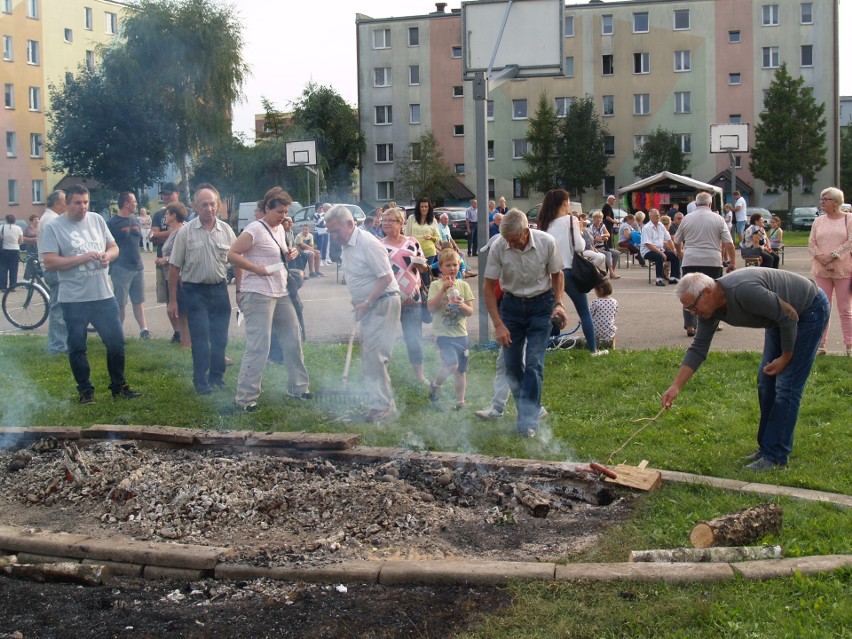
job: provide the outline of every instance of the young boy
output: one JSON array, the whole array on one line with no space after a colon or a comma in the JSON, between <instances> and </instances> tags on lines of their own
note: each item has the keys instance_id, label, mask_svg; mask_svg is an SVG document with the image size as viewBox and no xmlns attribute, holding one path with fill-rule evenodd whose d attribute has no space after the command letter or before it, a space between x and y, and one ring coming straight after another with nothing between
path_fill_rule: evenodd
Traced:
<instances>
[{"instance_id":1,"label":"young boy","mask_svg":"<svg viewBox=\"0 0 852 639\"><path fill-rule=\"evenodd\" d=\"M474 313L472 302L474 298L470 285L463 280L456 279L460 268L459 256L453 248L442 249L438 259L441 277L432 281L429 290L427 307L434 317L433 328L442 365L435 379L430 386L430 397L433 402L437 402L441 385L453 373L456 397L456 409L460 410L464 406L466 387L466 374L469 358L466 318Z\"/></svg>"}]
</instances>

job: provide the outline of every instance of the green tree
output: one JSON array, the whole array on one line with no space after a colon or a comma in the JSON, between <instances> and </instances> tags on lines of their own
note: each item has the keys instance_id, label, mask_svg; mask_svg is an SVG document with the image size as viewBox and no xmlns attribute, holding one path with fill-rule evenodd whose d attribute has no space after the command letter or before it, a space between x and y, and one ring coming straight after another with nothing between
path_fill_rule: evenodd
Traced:
<instances>
[{"instance_id":1,"label":"green tree","mask_svg":"<svg viewBox=\"0 0 852 639\"><path fill-rule=\"evenodd\" d=\"M636 156L637 161L634 167L634 174L641 179L665 171L683 175L689 168L689 160L682 152L677 134L659 127L647 136L644 144Z\"/></svg>"},{"instance_id":2,"label":"green tree","mask_svg":"<svg viewBox=\"0 0 852 639\"><path fill-rule=\"evenodd\" d=\"M817 174L827 163L825 104L817 104L810 89L806 88L802 77L794 78L790 75L785 63L778 68L766 94L763 111L755 128L755 142L751 150L750 168L754 177L763 181L771 188L787 190L788 198L788 209L792 207L792 197L794 185L803 183L814 183Z\"/></svg>"},{"instance_id":3,"label":"green tree","mask_svg":"<svg viewBox=\"0 0 852 639\"><path fill-rule=\"evenodd\" d=\"M447 183L455 179L455 175L449 166L444 161L442 152L432 131L428 130L411 144L410 151L395 156L396 176L397 187L395 197L401 200L414 200L421 197L430 198L433 202L439 201L447 196Z\"/></svg>"},{"instance_id":4,"label":"green tree","mask_svg":"<svg viewBox=\"0 0 852 639\"><path fill-rule=\"evenodd\" d=\"M529 119L526 138L528 145L528 152L523 156L528 169L518 176L530 189L540 193L544 193L562 183L559 158L560 141L558 137L559 121L553 104L546 94L542 93L539 97L538 104L534 116Z\"/></svg>"},{"instance_id":5,"label":"green tree","mask_svg":"<svg viewBox=\"0 0 852 639\"><path fill-rule=\"evenodd\" d=\"M360 167L360 155L365 151L365 138L360 128L356 109L348 104L333 88L321 86L311 82L306 85L300 98L294 105L293 116L294 124L302 129L310 139L315 139L317 143L318 167L323 173L328 191L336 192L338 199L344 199L350 193L354 170Z\"/></svg>"},{"instance_id":6,"label":"green tree","mask_svg":"<svg viewBox=\"0 0 852 639\"><path fill-rule=\"evenodd\" d=\"M588 94L573 101L559 125L557 151L559 159L559 171L563 187L571 193L582 194L586 189L599 186L606 177L609 158L605 151L605 140L608 132L596 110L593 96Z\"/></svg>"},{"instance_id":7,"label":"green tree","mask_svg":"<svg viewBox=\"0 0 852 639\"><path fill-rule=\"evenodd\" d=\"M842 130L840 141L840 187L844 192L847 201L852 201L852 126L844 126Z\"/></svg>"}]
</instances>

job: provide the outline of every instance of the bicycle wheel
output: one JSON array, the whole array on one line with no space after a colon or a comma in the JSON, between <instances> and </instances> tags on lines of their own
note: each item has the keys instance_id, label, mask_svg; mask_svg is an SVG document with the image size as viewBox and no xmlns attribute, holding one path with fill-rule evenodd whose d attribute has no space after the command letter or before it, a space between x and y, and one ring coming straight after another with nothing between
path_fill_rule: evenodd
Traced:
<instances>
[{"instance_id":1,"label":"bicycle wheel","mask_svg":"<svg viewBox=\"0 0 852 639\"><path fill-rule=\"evenodd\" d=\"M42 325L48 317L49 307L49 297L43 289L29 282L17 282L4 293L2 300L2 310L7 320L16 327L26 330L32 330Z\"/></svg>"}]
</instances>

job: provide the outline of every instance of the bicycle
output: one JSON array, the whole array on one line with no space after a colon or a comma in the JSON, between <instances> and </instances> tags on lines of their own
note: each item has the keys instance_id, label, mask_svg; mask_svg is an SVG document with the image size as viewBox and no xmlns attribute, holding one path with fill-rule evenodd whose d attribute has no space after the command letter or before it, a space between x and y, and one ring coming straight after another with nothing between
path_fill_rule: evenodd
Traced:
<instances>
[{"instance_id":1,"label":"bicycle","mask_svg":"<svg viewBox=\"0 0 852 639\"><path fill-rule=\"evenodd\" d=\"M42 325L48 317L50 297L49 288L42 276L42 269L37 256L31 255L26 258L25 279L14 284L3 294L2 301L3 314L10 323L16 327L25 330L32 330Z\"/></svg>"}]
</instances>

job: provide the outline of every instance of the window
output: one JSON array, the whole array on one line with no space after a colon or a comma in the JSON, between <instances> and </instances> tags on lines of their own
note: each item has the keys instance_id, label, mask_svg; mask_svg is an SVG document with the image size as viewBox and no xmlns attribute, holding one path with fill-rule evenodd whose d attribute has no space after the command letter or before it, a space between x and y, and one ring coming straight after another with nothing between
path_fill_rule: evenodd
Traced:
<instances>
[{"instance_id":1,"label":"window","mask_svg":"<svg viewBox=\"0 0 852 639\"><path fill-rule=\"evenodd\" d=\"M526 139L512 139L513 159L523 159L524 155L526 155L528 151L528 144Z\"/></svg>"},{"instance_id":2,"label":"window","mask_svg":"<svg viewBox=\"0 0 852 639\"><path fill-rule=\"evenodd\" d=\"M420 124L421 120L420 104L409 104L409 120L410 124Z\"/></svg>"},{"instance_id":3,"label":"window","mask_svg":"<svg viewBox=\"0 0 852 639\"><path fill-rule=\"evenodd\" d=\"M388 163L393 161L393 144L376 144L376 163Z\"/></svg>"},{"instance_id":4,"label":"window","mask_svg":"<svg viewBox=\"0 0 852 639\"><path fill-rule=\"evenodd\" d=\"M614 75L613 54L606 54L602 56L602 76L610 76Z\"/></svg>"},{"instance_id":5,"label":"window","mask_svg":"<svg viewBox=\"0 0 852 639\"><path fill-rule=\"evenodd\" d=\"M464 175L465 173L465 165L462 163L458 164L454 164L454 172L458 175Z\"/></svg>"},{"instance_id":6,"label":"window","mask_svg":"<svg viewBox=\"0 0 852 639\"><path fill-rule=\"evenodd\" d=\"M464 89L463 85L456 85L452 87L452 95L454 98L459 97L463 97L464 93Z\"/></svg>"},{"instance_id":7,"label":"window","mask_svg":"<svg viewBox=\"0 0 852 639\"><path fill-rule=\"evenodd\" d=\"M737 124L741 123L741 114L730 114L729 117L729 123L733 124Z\"/></svg>"},{"instance_id":8,"label":"window","mask_svg":"<svg viewBox=\"0 0 852 639\"><path fill-rule=\"evenodd\" d=\"M453 136L463 136L464 134L464 125L462 124L456 124L454 125L453 126Z\"/></svg>"},{"instance_id":9,"label":"window","mask_svg":"<svg viewBox=\"0 0 852 639\"><path fill-rule=\"evenodd\" d=\"M691 71L691 50L674 51L674 72L687 72Z\"/></svg>"},{"instance_id":10,"label":"window","mask_svg":"<svg viewBox=\"0 0 852 639\"><path fill-rule=\"evenodd\" d=\"M766 69L769 68L776 68L779 66L780 56L780 52L779 47L762 47L762 68Z\"/></svg>"},{"instance_id":11,"label":"window","mask_svg":"<svg viewBox=\"0 0 852 639\"><path fill-rule=\"evenodd\" d=\"M391 34L390 29L378 29L373 31L373 49L386 49L391 47Z\"/></svg>"},{"instance_id":12,"label":"window","mask_svg":"<svg viewBox=\"0 0 852 639\"><path fill-rule=\"evenodd\" d=\"M109 12L105 12L105 33L107 34L114 35L118 33L118 23L117 14Z\"/></svg>"},{"instance_id":13,"label":"window","mask_svg":"<svg viewBox=\"0 0 852 639\"><path fill-rule=\"evenodd\" d=\"M420 85L420 69L419 65L411 65L409 68L409 85Z\"/></svg>"},{"instance_id":14,"label":"window","mask_svg":"<svg viewBox=\"0 0 852 639\"><path fill-rule=\"evenodd\" d=\"M2 9L3 13L7 13L8 14L12 13L12 0L3 0L2 5Z\"/></svg>"},{"instance_id":15,"label":"window","mask_svg":"<svg viewBox=\"0 0 852 639\"><path fill-rule=\"evenodd\" d=\"M574 97L556 97L555 100L555 108L557 117L564 117L566 116L571 105L575 99Z\"/></svg>"},{"instance_id":16,"label":"window","mask_svg":"<svg viewBox=\"0 0 852 639\"><path fill-rule=\"evenodd\" d=\"M30 156L33 158L39 158L43 157L43 135L40 133L30 133Z\"/></svg>"},{"instance_id":17,"label":"window","mask_svg":"<svg viewBox=\"0 0 852 639\"><path fill-rule=\"evenodd\" d=\"M375 125L387 125L392 124L392 106L390 105L375 106Z\"/></svg>"},{"instance_id":18,"label":"window","mask_svg":"<svg viewBox=\"0 0 852 639\"><path fill-rule=\"evenodd\" d=\"M678 141L679 147L682 153L687 154L692 154L691 141L691 134L678 134Z\"/></svg>"},{"instance_id":19,"label":"window","mask_svg":"<svg viewBox=\"0 0 852 639\"><path fill-rule=\"evenodd\" d=\"M38 65L40 62L40 55L39 42L34 40L27 40L27 60L28 64L34 65Z\"/></svg>"},{"instance_id":20,"label":"window","mask_svg":"<svg viewBox=\"0 0 852 639\"><path fill-rule=\"evenodd\" d=\"M86 30L93 30L93 10L89 7L84 7L84 24Z\"/></svg>"},{"instance_id":21,"label":"window","mask_svg":"<svg viewBox=\"0 0 852 639\"><path fill-rule=\"evenodd\" d=\"M516 199L525 199L529 197L528 189L523 181L519 178L513 178L513 197Z\"/></svg>"},{"instance_id":22,"label":"window","mask_svg":"<svg viewBox=\"0 0 852 639\"><path fill-rule=\"evenodd\" d=\"M574 16L566 16L564 20L564 33L565 37L574 37Z\"/></svg>"},{"instance_id":23,"label":"window","mask_svg":"<svg viewBox=\"0 0 852 639\"><path fill-rule=\"evenodd\" d=\"M391 67L378 67L374 69L374 86L377 87L391 86Z\"/></svg>"},{"instance_id":24,"label":"window","mask_svg":"<svg viewBox=\"0 0 852 639\"><path fill-rule=\"evenodd\" d=\"M639 12L637 13L633 13L633 33L647 33L649 30L649 14L646 12Z\"/></svg>"},{"instance_id":25,"label":"window","mask_svg":"<svg viewBox=\"0 0 852 639\"><path fill-rule=\"evenodd\" d=\"M801 45L801 67L813 67L813 45Z\"/></svg>"},{"instance_id":26,"label":"window","mask_svg":"<svg viewBox=\"0 0 852 639\"><path fill-rule=\"evenodd\" d=\"M88 71L93 72L95 67L95 59L93 50L86 50L85 55L85 61Z\"/></svg>"},{"instance_id":27,"label":"window","mask_svg":"<svg viewBox=\"0 0 852 639\"><path fill-rule=\"evenodd\" d=\"M614 95L603 95L603 101L602 112L603 116L614 116Z\"/></svg>"},{"instance_id":28,"label":"window","mask_svg":"<svg viewBox=\"0 0 852 639\"><path fill-rule=\"evenodd\" d=\"M417 142L410 143L411 155L411 162L420 162L422 158L422 147L421 143Z\"/></svg>"},{"instance_id":29,"label":"window","mask_svg":"<svg viewBox=\"0 0 852 639\"><path fill-rule=\"evenodd\" d=\"M732 30L728 32L728 43L737 43L741 42L741 32L738 30Z\"/></svg>"},{"instance_id":30,"label":"window","mask_svg":"<svg viewBox=\"0 0 852 639\"><path fill-rule=\"evenodd\" d=\"M495 160L495 145L494 140L487 140L487 154L488 160Z\"/></svg>"},{"instance_id":31,"label":"window","mask_svg":"<svg viewBox=\"0 0 852 639\"><path fill-rule=\"evenodd\" d=\"M634 53L634 65L633 74L646 74L650 72L650 54L646 51L641 53Z\"/></svg>"},{"instance_id":32,"label":"window","mask_svg":"<svg viewBox=\"0 0 852 639\"><path fill-rule=\"evenodd\" d=\"M634 115L650 115L650 94L634 94Z\"/></svg>"},{"instance_id":33,"label":"window","mask_svg":"<svg viewBox=\"0 0 852 639\"><path fill-rule=\"evenodd\" d=\"M462 56L462 47L460 46L453 46L451 52L451 57L455 59L460 59Z\"/></svg>"},{"instance_id":34,"label":"window","mask_svg":"<svg viewBox=\"0 0 852 639\"><path fill-rule=\"evenodd\" d=\"M686 30L690 29L690 13L688 9L683 9L679 10L673 10L674 30Z\"/></svg>"},{"instance_id":35,"label":"window","mask_svg":"<svg viewBox=\"0 0 852 639\"><path fill-rule=\"evenodd\" d=\"M30 86L29 89L29 111L42 111L41 91L41 87L34 87Z\"/></svg>"},{"instance_id":36,"label":"window","mask_svg":"<svg viewBox=\"0 0 852 639\"><path fill-rule=\"evenodd\" d=\"M9 199L9 204L14 205L18 204L18 197L17 180L13 179L9 179L7 182Z\"/></svg>"},{"instance_id":37,"label":"window","mask_svg":"<svg viewBox=\"0 0 852 639\"><path fill-rule=\"evenodd\" d=\"M800 20L801 24L813 24L813 2L802 2L801 5L801 16Z\"/></svg>"},{"instance_id":38,"label":"window","mask_svg":"<svg viewBox=\"0 0 852 639\"><path fill-rule=\"evenodd\" d=\"M27 0L27 18L39 19L39 5L38 7L39 0Z\"/></svg>"},{"instance_id":39,"label":"window","mask_svg":"<svg viewBox=\"0 0 852 639\"><path fill-rule=\"evenodd\" d=\"M408 27L408 46L413 47L419 46L419 27Z\"/></svg>"},{"instance_id":40,"label":"window","mask_svg":"<svg viewBox=\"0 0 852 639\"><path fill-rule=\"evenodd\" d=\"M683 92L674 92L674 113L678 114L691 113L691 92L687 91Z\"/></svg>"},{"instance_id":41,"label":"window","mask_svg":"<svg viewBox=\"0 0 852 639\"><path fill-rule=\"evenodd\" d=\"M386 201L393 200L395 196L394 193L394 181L381 181L377 183L377 199Z\"/></svg>"},{"instance_id":42,"label":"window","mask_svg":"<svg viewBox=\"0 0 852 639\"><path fill-rule=\"evenodd\" d=\"M64 41L67 43L72 43L73 41L73 29L68 28L64 28Z\"/></svg>"},{"instance_id":43,"label":"window","mask_svg":"<svg viewBox=\"0 0 852 639\"><path fill-rule=\"evenodd\" d=\"M40 204L44 202L44 180L36 179L32 181L32 204Z\"/></svg>"},{"instance_id":44,"label":"window","mask_svg":"<svg viewBox=\"0 0 852 639\"><path fill-rule=\"evenodd\" d=\"M527 119L527 99L516 99L512 101L512 105L513 111L512 119Z\"/></svg>"},{"instance_id":45,"label":"window","mask_svg":"<svg viewBox=\"0 0 852 639\"><path fill-rule=\"evenodd\" d=\"M13 40L12 36L8 35L3 35L3 61L13 61Z\"/></svg>"},{"instance_id":46,"label":"window","mask_svg":"<svg viewBox=\"0 0 852 639\"><path fill-rule=\"evenodd\" d=\"M6 156L12 158L17 157L17 141L16 132L12 131L6 131Z\"/></svg>"},{"instance_id":47,"label":"window","mask_svg":"<svg viewBox=\"0 0 852 639\"><path fill-rule=\"evenodd\" d=\"M492 121L494 120L494 100L487 100L486 108L486 112L487 120Z\"/></svg>"},{"instance_id":48,"label":"window","mask_svg":"<svg viewBox=\"0 0 852 639\"><path fill-rule=\"evenodd\" d=\"M741 80L741 74L739 73L730 73L729 76L729 85L740 85L742 81Z\"/></svg>"},{"instance_id":49,"label":"window","mask_svg":"<svg viewBox=\"0 0 852 639\"><path fill-rule=\"evenodd\" d=\"M742 157L740 156L735 156L735 167L737 168L741 168L742 166Z\"/></svg>"},{"instance_id":50,"label":"window","mask_svg":"<svg viewBox=\"0 0 852 639\"><path fill-rule=\"evenodd\" d=\"M574 69L574 56L569 56L565 58L565 77L574 77L575 74Z\"/></svg>"},{"instance_id":51,"label":"window","mask_svg":"<svg viewBox=\"0 0 852 639\"><path fill-rule=\"evenodd\" d=\"M6 83L4 86L4 107L7 109L15 109L15 98L14 85L10 83Z\"/></svg>"},{"instance_id":52,"label":"window","mask_svg":"<svg viewBox=\"0 0 852 639\"><path fill-rule=\"evenodd\" d=\"M604 149L605 155L610 156L615 156L615 143L614 136L604 136Z\"/></svg>"},{"instance_id":53,"label":"window","mask_svg":"<svg viewBox=\"0 0 852 639\"><path fill-rule=\"evenodd\" d=\"M614 31L613 22L613 15L601 15L601 31L602 35L613 35Z\"/></svg>"},{"instance_id":54,"label":"window","mask_svg":"<svg viewBox=\"0 0 852 639\"><path fill-rule=\"evenodd\" d=\"M770 4L768 5L763 5L762 10L762 26L779 26L779 6L776 4Z\"/></svg>"},{"instance_id":55,"label":"window","mask_svg":"<svg viewBox=\"0 0 852 639\"><path fill-rule=\"evenodd\" d=\"M603 193L615 193L616 187L615 176L605 176L604 180L604 184Z\"/></svg>"},{"instance_id":56,"label":"window","mask_svg":"<svg viewBox=\"0 0 852 639\"><path fill-rule=\"evenodd\" d=\"M643 135L634 135L634 152L640 152L646 142L647 136Z\"/></svg>"}]
</instances>

